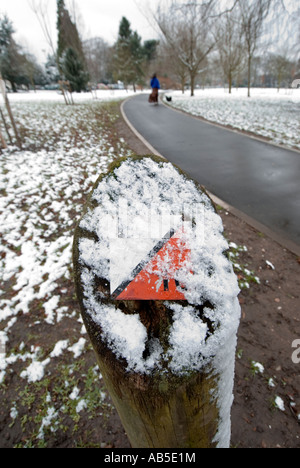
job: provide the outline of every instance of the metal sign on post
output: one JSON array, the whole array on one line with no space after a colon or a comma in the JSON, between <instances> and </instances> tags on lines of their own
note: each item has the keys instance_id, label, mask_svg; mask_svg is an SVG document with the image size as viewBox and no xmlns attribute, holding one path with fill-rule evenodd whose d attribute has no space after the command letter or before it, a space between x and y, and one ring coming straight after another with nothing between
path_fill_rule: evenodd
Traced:
<instances>
[{"instance_id":1,"label":"metal sign on post","mask_svg":"<svg viewBox=\"0 0 300 468\"><path fill-rule=\"evenodd\" d=\"M230 417L233 393L235 353L240 315L238 282L230 262L224 253L229 247L223 235L222 221L202 187L173 165L157 157L130 157L118 160L96 183L75 233L73 255L76 287L83 318L94 349L102 375L133 448L174 448L229 447L231 431Z\"/></svg>"},{"instance_id":2,"label":"metal sign on post","mask_svg":"<svg viewBox=\"0 0 300 468\"><path fill-rule=\"evenodd\" d=\"M191 249L186 245L186 241L183 237L183 228L178 231L172 230L162 238L148 254L134 269L129 275L129 279L123 280L121 284L112 292L112 297L118 300L185 300L184 290L185 286L176 279L176 272L183 268L190 259Z\"/></svg>"}]
</instances>

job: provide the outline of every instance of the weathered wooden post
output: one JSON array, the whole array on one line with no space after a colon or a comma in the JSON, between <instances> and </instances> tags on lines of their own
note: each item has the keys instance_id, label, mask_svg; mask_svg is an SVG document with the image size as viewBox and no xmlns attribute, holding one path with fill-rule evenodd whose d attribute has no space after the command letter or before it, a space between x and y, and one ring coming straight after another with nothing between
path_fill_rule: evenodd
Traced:
<instances>
[{"instance_id":1,"label":"weathered wooden post","mask_svg":"<svg viewBox=\"0 0 300 468\"><path fill-rule=\"evenodd\" d=\"M5 126L6 133L9 139L11 146L13 143L9 130L8 126L6 122L5 117L0 107L0 115L3 122L4 128Z\"/></svg>"},{"instance_id":2,"label":"weathered wooden post","mask_svg":"<svg viewBox=\"0 0 300 468\"><path fill-rule=\"evenodd\" d=\"M201 448L228 447L230 443L231 425L230 420L233 390L236 338L240 314L237 281L230 263L225 254L228 246L223 234L222 221L215 211L211 201L201 187L170 163L155 157L124 158L113 165L107 174L101 176L95 185L74 237L74 263L77 292L84 320L97 357L100 369L133 448Z\"/></svg>"},{"instance_id":3,"label":"weathered wooden post","mask_svg":"<svg viewBox=\"0 0 300 468\"><path fill-rule=\"evenodd\" d=\"M0 132L0 141L3 148L6 149L7 147L6 141L5 140L2 134L1 129Z\"/></svg>"},{"instance_id":4,"label":"weathered wooden post","mask_svg":"<svg viewBox=\"0 0 300 468\"><path fill-rule=\"evenodd\" d=\"M5 84L1 74L0 72L0 90L2 94L6 108L10 118L11 122L15 135L18 147L22 150L22 145L20 137L17 128L11 109L9 101L7 96Z\"/></svg>"}]
</instances>

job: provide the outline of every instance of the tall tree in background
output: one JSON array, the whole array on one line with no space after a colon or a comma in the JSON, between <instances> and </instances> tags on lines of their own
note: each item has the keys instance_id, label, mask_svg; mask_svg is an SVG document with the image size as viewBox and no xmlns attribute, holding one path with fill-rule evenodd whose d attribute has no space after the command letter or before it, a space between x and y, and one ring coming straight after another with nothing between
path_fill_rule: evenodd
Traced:
<instances>
[{"instance_id":1,"label":"tall tree in background","mask_svg":"<svg viewBox=\"0 0 300 468\"><path fill-rule=\"evenodd\" d=\"M106 41L99 37L95 37L84 41L83 45L86 59L87 66L91 81L95 84L100 83L104 83L106 84L112 79L110 71L110 64L111 60L112 52L111 48Z\"/></svg>"},{"instance_id":2,"label":"tall tree in background","mask_svg":"<svg viewBox=\"0 0 300 468\"><path fill-rule=\"evenodd\" d=\"M238 3L241 15L241 20L246 47L247 55L247 67L248 89L248 97L250 97L251 79L251 71L252 61L257 48L259 40L262 35L264 22L268 15L271 7L272 0L238 0Z\"/></svg>"},{"instance_id":3,"label":"tall tree in background","mask_svg":"<svg viewBox=\"0 0 300 468\"><path fill-rule=\"evenodd\" d=\"M143 80L144 76L143 66L145 59L144 50L141 42L141 38L135 30L132 34L130 47L132 60L132 83L134 87L135 92L135 84L141 84Z\"/></svg>"},{"instance_id":4,"label":"tall tree in background","mask_svg":"<svg viewBox=\"0 0 300 468\"><path fill-rule=\"evenodd\" d=\"M65 78L69 83L71 92L80 92L86 88L89 77L83 66L82 62L79 57L76 51L72 48L67 48L63 55L62 66L62 70Z\"/></svg>"},{"instance_id":5,"label":"tall tree in background","mask_svg":"<svg viewBox=\"0 0 300 468\"><path fill-rule=\"evenodd\" d=\"M227 12L219 18L218 24L216 26L216 31L215 35L216 39L216 45L219 56L219 62L223 71L224 75L228 82L229 88L229 93L231 93L233 76L240 69L245 50L244 44L243 29L241 25L240 13L236 10L229 12Z\"/></svg>"},{"instance_id":6,"label":"tall tree in background","mask_svg":"<svg viewBox=\"0 0 300 468\"><path fill-rule=\"evenodd\" d=\"M68 10L66 9L64 0L57 0L57 26L58 36L57 55L59 71L68 81L72 82L71 88L79 92L85 89L88 81L88 74L86 71L86 63L82 45L76 25L71 20ZM71 80L71 73L74 73Z\"/></svg>"},{"instance_id":7,"label":"tall tree in background","mask_svg":"<svg viewBox=\"0 0 300 468\"><path fill-rule=\"evenodd\" d=\"M157 54L159 43L159 41L152 39L144 41L143 45L144 65L143 63L144 76L149 76L153 75L153 70L151 70L151 68L155 62L157 58Z\"/></svg>"},{"instance_id":8,"label":"tall tree in background","mask_svg":"<svg viewBox=\"0 0 300 468\"><path fill-rule=\"evenodd\" d=\"M293 63L289 60L287 52L284 54L269 54L267 61L267 65L271 74L276 78L277 89L278 93L281 85L285 80L287 85L292 79L292 75Z\"/></svg>"},{"instance_id":9,"label":"tall tree in background","mask_svg":"<svg viewBox=\"0 0 300 468\"><path fill-rule=\"evenodd\" d=\"M20 53L20 48L16 43L13 38L14 29L12 23L5 14L0 20L0 71L4 79L10 82L13 91L17 93L17 82L20 81L21 68L22 64L22 57Z\"/></svg>"},{"instance_id":10,"label":"tall tree in background","mask_svg":"<svg viewBox=\"0 0 300 468\"><path fill-rule=\"evenodd\" d=\"M9 82L13 91L17 93L17 86L23 85L27 87L31 84L34 88L36 83L43 84L42 72L35 59L32 55L24 53L22 49L15 41L13 37L14 31L13 24L5 14L3 17L0 17L0 71L2 74L3 78Z\"/></svg>"},{"instance_id":11,"label":"tall tree in background","mask_svg":"<svg viewBox=\"0 0 300 468\"><path fill-rule=\"evenodd\" d=\"M124 16L121 20L119 28L118 39L114 47L113 65L114 75L115 79L120 80L126 85L132 84L135 88L136 83L141 82L143 75L143 67L142 67L145 56L141 42L141 38L138 33L131 30L130 22Z\"/></svg>"},{"instance_id":12,"label":"tall tree in background","mask_svg":"<svg viewBox=\"0 0 300 468\"><path fill-rule=\"evenodd\" d=\"M70 47L75 50L82 61L84 62L84 55L81 41L76 25L72 21L69 14L68 10L66 9L64 0L57 0L57 21L58 41L57 52L58 58L61 58L65 50Z\"/></svg>"},{"instance_id":13,"label":"tall tree in background","mask_svg":"<svg viewBox=\"0 0 300 468\"><path fill-rule=\"evenodd\" d=\"M199 1L188 1L185 3L180 3L173 0L166 10L159 6L154 16L154 18L162 34L164 39L182 64L186 68L189 75L191 88L191 96L194 95L195 80L208 56L215 46L215 41L211 33L212 23L212 17L215 4L214 0L203 0Z\"/></svg>"}]
</instances>

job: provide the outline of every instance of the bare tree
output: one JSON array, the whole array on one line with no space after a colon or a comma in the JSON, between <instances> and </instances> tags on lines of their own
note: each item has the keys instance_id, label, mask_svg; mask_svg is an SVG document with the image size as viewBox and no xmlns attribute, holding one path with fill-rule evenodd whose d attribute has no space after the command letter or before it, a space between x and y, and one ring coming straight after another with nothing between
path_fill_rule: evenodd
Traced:
<instances>
[{"instance_id":1,"label":"bare tree","mask_svg":"<svg viewBox=\"0 0 300 468\"><path fill-rule=\"evenodd\" d=\"M37 18L43 32L46 41L51 50L53 56L56 56L56 48L53 42L51 28L51 24L48 13L48 1L42 0L27 0L32 10L35 14Z\"/></svg>"},{"instance_id":2,"label":"bare tree","mask_svg":"<svg viewBox=\"0 0 300 468\"><path fill-rule=\"evenodd\" d=\"M267 61L267 65L271 73L276 77L277 85L277 91L279 92L281 85L285 80L286 84L292 81L292 72L293 64L291 60L289 60L287 50L283 53L271 54L270 53Z\"/></svg>"},{"instance_id":3,"label":"bare tree","mask_svg":"<svg viewBox=\"0 0 300 468\"><path fill-rule=\"evenodd\" d=\"M111 59L112 54L111 49L107 43L103 39L99 37L95 37L84 41L83 46L86 59L87 65L91 80L94 83L99 83L108 79L109 77L109 66Z\"/></svg>"},{"instance_id":4,"label":"bare tree","mask_svg":"<svg viewBox=\"0 0 300 468\"><path fill-rule=\"evenodd\" d=\"M185 65L182 61L178 60L176 60L176 57L174 53L170 56L172 61L171 66L175 76L179 79L181 87L182 94L184 94L186 81L187 81L188 74L187 69Z\"/></svg>"},{"instance_id":5,"label":"bare tree","mask_svg":"<svg viewBox=\"0 0 300 468\"><path fill-rule=\"evenodd\" d=\"M1 132L1 129L0 132L0 141L3 148L6 149L7 147L7 145L3 136Z\"/></svg>"},{"instance_id":6,"label":"bare tree","mask_svg":"<svg viewBox=\"0 0 300 468\"><path fill-rule=\"evenodd\" d=\"M187 68L183 62L179 60L177 55L173 48L165 41L159 43L159 62L155 69L160 71L162 70L161 74L163 75L163 70L167 69L169 78L179 84L180 82L181 90L184 95L185 86L188 79L188 73Z\"/></svg>"},{"instance_id":7,"label":"bare tree","mask_svg":"<svg viewBox=\"0 0 300 468\"><path fill-rule=\"evenodd\" d=\"M238 0L238 3L241 15L242 25L246 48L247 54L247 68L248 90L248 97L250 97L251 79L251 69L252 61L260 39L262 35L264 22L268 15L270 10L271 4L273 0Z\"/></svg>"},{"instance_id":8,"label":"bare tree","mask_svg":"<svg viewBox=\"0 0 300 468\"><path fill-rule=\"evenodd\" d=\"M196 78L199 73L204 72L207 67L207 59L209 55L214 49L216 42L213 32L215 25L223 15L232 11L236 6L238 0L229 0L225 3L221 4L219 0L169 0L161 3L156 12L152 12L152 16L159 30L167 44L171 47L178 63L177 68L181 70L182 77L184 68L186 69L190 79L191 93L193 97Z\"/></svg>"},{"instance_id":9,"label":"bare tree","mask_svg":"<svg viewBox=\"0 0 300 468\"><path fill-rule=\"evenodd\" d=\"M233 76L240 68L245 50L244 45L243 30L239 11L235 10L226 13L221 17L219 19L215 35L216 41L216 45L219 55L219 61L229 86L229 93L231 93Z\"/></svg>"},{"instance_id":10,"label":"bare tree","mask_svg":"<svg viewBox=\"0 0 300 468\"><path fill-rule=\"evenodd\" d=\"M173 1L169 3L167 9L163 9L160 5L155 13L154 17L159 28L167 44L171 47L181 63L187 70L190 78L191 92L191 96L194 96L195 81L203 62L214 47L215 41L211 32L211 21L215 0L208 0L192 1L190 0L183 4Z\"/></svg>"}]
</instances>

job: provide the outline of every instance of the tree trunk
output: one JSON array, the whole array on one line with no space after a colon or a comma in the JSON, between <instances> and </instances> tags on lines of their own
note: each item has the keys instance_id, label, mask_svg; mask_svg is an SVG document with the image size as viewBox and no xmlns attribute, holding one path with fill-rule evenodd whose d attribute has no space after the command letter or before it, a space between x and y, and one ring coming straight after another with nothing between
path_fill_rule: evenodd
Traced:
<instances>
[{"instance_id":1,"label":"tree trunk","mask_svg":"<svg viewBox=\"0 0 300 468\"><path fill-rule=\"evenodd\" d=\"M181 81L181 87L182 93L183 95L185 91L184 87L185 89L185 78L183 77Z\"/></svg>"},{"instance_id":2,"label":"tree trunk","mask_svg":"<svg viewBox=\"0 0 300 468\"><path fill-rule=\"evenodd\" d=\"M6 122L5 117L1 109L0 108L0 113L5 129L11 145L13 144L13 143L9 130L8 126Z\"/></svg>"},{"instance_id":3,"label":"tree trunk","mask_svg":"<svg viewBox=\"0 0 300 468\"><path fill-rule=\"evenodd\" d=\"M229 71L228 79L229 89L229 94L231 94L232 90L232 73L233 72Z\"/></svg>"},{"instance_id":4,"label":"tree trunk","mask_svg":"<svg viewBox=\"0 0 300 468\"><path fill-rule=\"evenodd\" d=\"M191 86L191 97L195 96L194 95L195 78L195 75L192 73L190 74Z\"/></svg>"},{"instance_id":5,"label":"tree trunk","mask_svg":"<svg viewBox=\"0 0 300 468\"><path fill-rule=\"evenodd\" d=\"M278 73L278 78L277 78L278 80L277 89L278 94L280 90L281 78L281 72Z\"/></svg>"},{"instance_id":6,"label":"tree trunk","mask_svg":"<svg viewBox=\"0 0 300 468\"><path fill-rule=\"evenodd\" d=\"M248 59L248 97L250 97L251 80L251 57L249 54Z\"/></svg>"},{"instance_id":7,"label":"tree trunk","mask_svg":"<svg viewBox=\"0 0 300 468\"><path fill-rule=\"evenodd\" d=\"M6 149L7 147L7 145L0 129L0 140L3 148Z\"/></svg>"}]
</instances>

